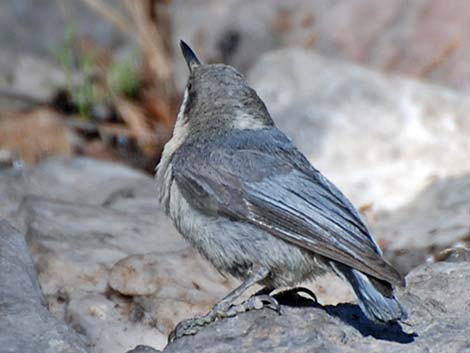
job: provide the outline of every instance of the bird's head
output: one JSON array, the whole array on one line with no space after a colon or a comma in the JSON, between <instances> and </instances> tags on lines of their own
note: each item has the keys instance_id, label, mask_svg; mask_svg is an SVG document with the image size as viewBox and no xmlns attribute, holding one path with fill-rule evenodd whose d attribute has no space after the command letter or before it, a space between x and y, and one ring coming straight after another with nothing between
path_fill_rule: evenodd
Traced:
<instances>
[{"instance_id":1,"label":"bird's head","mask_svg":"<svg viewBox=\"0 0 470 353\"><path fill-rule=\"evenodd\" d=\"M180 46L185 60L189 69L189 76L182 105L177 120L183 119L195 133L211 131L215 132L230 129L253 129L262 128L273 124L264 104L253 89L249 87L242 74L232 67L224 64L202 64L194 52L185 42L181 41Z\"/></svg>"}]
</instances>

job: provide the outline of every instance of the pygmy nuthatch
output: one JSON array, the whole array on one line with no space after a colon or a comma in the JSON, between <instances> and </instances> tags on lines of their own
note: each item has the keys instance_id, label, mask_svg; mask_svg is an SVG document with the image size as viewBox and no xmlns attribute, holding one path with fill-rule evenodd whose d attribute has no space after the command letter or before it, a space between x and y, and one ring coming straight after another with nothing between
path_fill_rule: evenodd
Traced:
<instances>
[{"instance_id":1,"label":"pygmy nuthatch","mask_svg":"<svg viewBox=\"0 0 470 353\"><path fill-rule=\"evenodd\" d=\"M265 306L278 310L280 305L269 295L275 288L292 286L332 270L350 284L362 310L369 319L379 322L397 321L405 318L406 313L393 294L392 286L405 284L403 277L383 259L381 251L358 212L347 198L305 158L286 135L276 127L264 104L253 89L249 87L242 75L233 68L222 64L208 65L201 63L187 44L180 42L181 48L190 72L182 105L175 124L173 136L165 146L157 170L158 194L162 207L182 235L208 260L222 273L227 273L240 279L244 282L215 305L208 314L181 322L170 336L170 340L197 332L198 328L218 318L235 315L240 312ZM250 287L257 283L265 287L264 294L256 295L235 306L234 301Z\"/></svg>"}]
</instances>

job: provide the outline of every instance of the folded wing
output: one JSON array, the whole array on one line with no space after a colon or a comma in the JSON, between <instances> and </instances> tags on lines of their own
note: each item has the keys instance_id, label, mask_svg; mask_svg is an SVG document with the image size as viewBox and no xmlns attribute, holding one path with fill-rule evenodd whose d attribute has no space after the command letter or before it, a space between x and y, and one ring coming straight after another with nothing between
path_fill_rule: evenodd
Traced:
<instances>
[{"instance_id":1,"label":"folded wing","mask_svg":"<svg viewBox=\"0 0 470 353\"><path fill-rule=\"evenodd\" d=\"M172 169L175 180L187 201L204 213L223 216L238 221L250 222L284 240L393 284L404 285L404 280L399 273L383 260L379 249L357 211L341 192L307 161L286 136L276 129L269 129L246 131L228 135L205 144L203 149L190 144L183 147L176 153Z\"/></svg>"}]
</instances>

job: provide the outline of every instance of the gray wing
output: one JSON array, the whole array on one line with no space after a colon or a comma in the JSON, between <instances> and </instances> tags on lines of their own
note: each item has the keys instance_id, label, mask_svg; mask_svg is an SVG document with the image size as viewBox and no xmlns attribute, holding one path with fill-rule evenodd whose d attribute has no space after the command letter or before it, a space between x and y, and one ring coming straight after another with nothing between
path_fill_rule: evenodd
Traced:
<instances>
[{"instance_id":1,"label":"gray wing","mask_svg":"<svg viewBox=\"0 0 470 353\"><path fill-rule=\"evenodd\" d=\"M393 284L404 284L402 276L383 260L379 249L357 211L341 192L318 171L314 169L288 138L276 129L272 128L232 134L204 144L204 149L191 144L182 147L175 155L172 169L174 178L184 197L195 207L207 214L221 215L236 220L252 223L280 238L321 255Z\"/></svg>"}]
</instances>

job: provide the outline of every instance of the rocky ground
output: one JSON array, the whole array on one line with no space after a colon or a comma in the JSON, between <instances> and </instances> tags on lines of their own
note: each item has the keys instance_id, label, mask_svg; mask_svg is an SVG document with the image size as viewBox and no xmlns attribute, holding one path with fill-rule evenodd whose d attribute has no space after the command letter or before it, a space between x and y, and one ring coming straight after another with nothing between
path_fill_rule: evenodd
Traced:
<instances>
[{"instance_id":1,"label":"rocky ground","mask_svg":"<svg viewBox=\"0 0 470 353\"><path fill-rule=\"evenodd\" d=\"M0 173L1 216L17 226L21 233L2 221L0 229L0 257L2 265L2 313L9 319L3 322L0 339L7 352L36 352L39 346L43 352L125 352L140 345L134 352L153 352L166 346L166 334L181 320L205 311L235 285L234 281L222 277L186 245L161 213L155 201L152 178L119 165L86 159L55 159L25 170L5 170ZM403 249L415 248L428 259L407 276L408 288L398 293L411 318L400 326L379 327L368 322L353 303L346 287L331 277L310 285L319 298L319 304L306 300L284 301L281 316L267 310L243 314L207 327L194 337L183 338L165 348L164 352L305 352L313 350L329 352L364 351L393 352L405 349L412 352L425 352L431 349L448 352L463 352L469 348L468 333L470 303L467 296L470 271L470 254L463 246L468 246L469 227L467 191L470 177L463 176L445 183L436 183L403 209L377 216L381 227L380 237L391 244L403 244ZM424 233L420 223L425 221L433 236L422 235L419 241L409 235L412 222ZM404 251L399 261L413 267L426 260ZM455 211L443 218L439 206L435 212L429 206L441 203ZM440 246L455 246L453 250L438 253L433 260L429 255ZM394 260L397 246L393 245L388 255Z\"/></svg>"},{"instance_id":2,"label":"rocky ground","mask_svg":"<svg viewBox=\"0 0 470 353\"><path fill-rule=\"evenodd\" d=\"M376 325L367 320L356 306L347 304L321 306L310 300L291 302L282 307L282 316L267 309L259 312L250 312L232 319L224 320L202 330L194 337L185 337L169 345L164 351L169 353L184 352L290 352L298 353L317 352L414 352L438 351L443 352L467 352L470 348L469 334L470 300L467 294L470 270L470 262L442 263L424 266L415 270L407 276L408 288L398 295L401 301L409 310L410 318L406 323L384 326ZM145 352L142 346L140 352Z\"/></svg>"},{"instance_id":3,"label":"rocky ground","mask_svg":"<svg viewBox=\"0 0 470 353\"><path fill-rule=\"evenodd\" d=\"M464 112L470 109L470 101L466 96L438 87L380 74L342 62L327 61L306 50L283 50L263 56L247 76L266 102L279 126L289 133L314 164L343 189L364 213L388 257L408 276L409 287L400 296L410 312L410 323L390 328L371 327L360 314L347 287L332 275L308 286L317 293L320 304L309 303L300 307L285 306L281 318L269 312L250 313L209 326L197 336L183 339L165 348L170 352L204 351L213 352L242 351L277 351L302 352L317 347L326 351L344 351L359 350L396 351L403 349L420 352L437 346L448 352L464 351L470 317L466 316L466 280L470 274L466 249L470 241L470 166L468 162L469 122ZM0 174L0 214L22 232L29 247L48 308L53 317L75 329L91 352L125 352L139 344L163 350L167 334L180 320L205 311L237 283L218 274L183 241L156 204L154 180L149 176L118 164L81 158L73 159L60 158L46 161L35 167L2 170ZM24 297L13 300L19 320L27 320L20 313L31 312L31 307L17 304L31 301ZM46 314L37 287L31 294L38 303L34 309ZM443 260L465 261L422 266L411 270L424 263ZM20 274L8 272L3 283L13 282ZM63 334L60 339L73 346L76 339ZM27 248L13 249L26 258ZM34 285L34 275L27 275Z\"/></svg>"},{"instance_id":4,"label":"rocky ground","mask_svg":"<svg viewBox=\"0 0 470 353\"><path fill-rule=\"evenodd\" d=\"M468 27L465 1L388 1L386 6L369 0L339 1L272 1L248 2L244 0L217 1L201 0L188 2L176 0L172 4L175 44L180 37L195 45L202 59L229 62L241 69L266 104L279 127L288 133L316 167L337 184L363 213L388 259L407 276L408 287L397 293L411 316L404 324L381 327L367 321L356 306L348 287L332 274L306 285L318 295L318 304L306 299L283 301L281 317L268 310L246 313L211 325L193 337L187 337L167 346L167 335L180 320L205 312L238 283L219 274L185 243L158 207L153 177L120 164L84 158L52 158L36 166L0 167L0 316L0 352L94 353L191 352L348 352L361 351L394 352L470 352L470 288L470 107L467 42L460 40ZM51 96L54 84L65 82L64 74L50 61L50 51L60 34L55 29L64 21L57 8L44 1L0 6L0 48L0 78L0 90L7 84L33 99L44 100ZM78 19L85 18L85 34L96 34L98 42L119 49L133 44L109 25L99 25L88 8L77 3L71 6ZM42 11L52 17L31 36L26 36ZM184 84L186 68L178 57L176 73L179 86ZM0 106L12 109L17 105L0 97ZM439 35L431 47L424 43L438 31ZM9 40L16 30L20 34L16 41ZM373 11L366 25L362 19Z\"/></svg>"}]
</instances>

